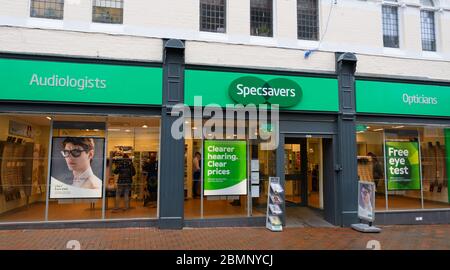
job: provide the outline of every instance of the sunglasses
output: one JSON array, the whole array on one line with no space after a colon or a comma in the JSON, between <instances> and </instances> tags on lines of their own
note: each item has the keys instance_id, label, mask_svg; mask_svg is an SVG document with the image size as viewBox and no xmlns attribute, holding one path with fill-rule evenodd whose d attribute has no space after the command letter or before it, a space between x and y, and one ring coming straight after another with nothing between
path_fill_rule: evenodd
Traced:
<instances>
[{"instance_id":1,"label":"sunglasses","mask_svg":"<svg viewBox=\"0 0 450 270\"><path fill-rule=\"evenodd\" d=\"M66 158L69 157L70 154L71 156L76 158L80 156L82 152L87 152L86 150L74 149L70 150L62 150L61 152L62 156Z\"/></svg>"}]
</instances>

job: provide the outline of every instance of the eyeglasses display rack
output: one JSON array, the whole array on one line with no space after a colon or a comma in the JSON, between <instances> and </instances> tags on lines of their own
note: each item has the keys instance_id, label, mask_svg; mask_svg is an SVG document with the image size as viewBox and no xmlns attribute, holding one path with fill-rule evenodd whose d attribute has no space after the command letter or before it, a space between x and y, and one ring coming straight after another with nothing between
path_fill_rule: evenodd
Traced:
<instances>
[{"instance_id":1,"label":"eyeglasses display rack","mask_svg":"<svg viewBox=\"0 0 450 270\"><path fill-rule=\"evenodd\" d=\"M282 206L283 202L282 195L284 191L280 183L280 177L269 177L268 186L267 210L266 215L266 228L272 231L282 231L282 225L281 216L283 213Z\"/></svg>"}]
</instances>

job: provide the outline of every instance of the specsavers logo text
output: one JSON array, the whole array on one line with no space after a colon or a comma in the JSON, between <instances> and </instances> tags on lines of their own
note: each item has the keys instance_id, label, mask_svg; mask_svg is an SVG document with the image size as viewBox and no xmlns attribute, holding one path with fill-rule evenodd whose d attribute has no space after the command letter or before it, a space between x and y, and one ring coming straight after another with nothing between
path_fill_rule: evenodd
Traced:
<instances>
[{"instance_id":1,"label":"specsavers logo text","mask_svg":"<svg viewBox=\"0 0 450 270\"><path fill-rule=\"evenodd\" d=\"M245 76L237 79L232 82L229 87L229 95L235 102L246 105L249 104L262 104L266 103L279 105L281 107L290 107L296 105L300 101L302 94L301 88L295 81L284 78L277 78L267 81L257 77L251 76Z\"/></svg>"},{"instance_id":2,"label":"specsavers logo text","mask_svg":"<svg viewBox=\"0 0 450 270\"><path fill-rule=\"evenodd\" d=\"M103 79L97 78L91 78L87 76L80 78L76 78L68 75L66 76L62 76L54 74L54 75L48 77L41 76L37 74L32 74L29 84L31 86L37 86L58 87L75 88L79 90L91 89L95 88L96 89L105 89L107 86L107 81Z\"/></svg>"}]
</instances>

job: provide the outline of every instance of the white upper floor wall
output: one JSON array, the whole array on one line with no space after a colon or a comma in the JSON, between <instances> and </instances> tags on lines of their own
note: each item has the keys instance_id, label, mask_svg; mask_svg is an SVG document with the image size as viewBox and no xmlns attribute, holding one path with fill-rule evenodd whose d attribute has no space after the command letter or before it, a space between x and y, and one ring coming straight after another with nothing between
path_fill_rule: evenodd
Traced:
<instances>
[{"instance_id":1,"label":"white upper floor wall","mask_svg":"<svg viewBox=\"0 0 450 270\"><path fill-rule=\"evenodd\" d=\"M199 0L124 0L123 24L116 25L99 23L92 23L92 0L65 0L63 20L30 18L30 0L0 0L0 51L65 55L151 61L162 61L162 38L174 38L186 40L186 63L195 64L319 72L333 72L335 68L334 51L355 52L359 60L357 70L358 74L418 77L428 79L450 80L450 0L435 0L436 52L423 51L421 43L420 0L399 0L399 49L385 48L383 44L382 13L381 9L384 2L380 0L319 0L319 41L298 40L297 35L297 0L273 0L274 4L273 37L258 37L250 35L250 0L226 0L226 33L200 32L200 19ZM306 50L317 50L307 58L303 57Z\"/></svg>"}]
</instances>

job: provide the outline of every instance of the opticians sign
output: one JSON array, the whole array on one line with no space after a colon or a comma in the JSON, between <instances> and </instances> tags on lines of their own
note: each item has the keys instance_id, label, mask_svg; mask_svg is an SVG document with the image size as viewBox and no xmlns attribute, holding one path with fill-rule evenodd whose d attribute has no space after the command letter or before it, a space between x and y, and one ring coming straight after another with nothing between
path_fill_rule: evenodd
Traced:
<instances>
[{"instance_id":1,"label":"opticians sign","mask_svg":"<svg viewBox=\"0 0 450 270\"><path fill-rule=\"evenodd\" d=\"M204 164L203 168L204 190L204 195L247 195L247 146L245 141L235 140L204 140Z\"/></svg>"},{"instance_id":2,"label":"opticians sign","mask_svg":"<svg viewBox=\"0 0 450 270\"><path fill-rule=\"evenodd\" d=\"M162 69L157 67L132 66L65 62L58 62L16 59L0 59L0 79L1 85L0 100L40 101L59 102L94 103L121 104L160 105L162 101Z\"/></svg>"},{"instance_id":3,"label":"opticians sign","mask_svg":"<svg viewBox=\"0 0 450 270\"><path fill-rule=\"evenodd\" d=\"M202 97L202 104L217 104L223 107L233 104L253 104L257 105L262 104L277 104L282 110L297 111L324 111L335 112L339 109L338 86L337 79L333 78L329 78L264 74L215 71L205 70L185 69L185 102L190 106L199 106L194 103L195 97Z\"/></svg>"},{"instance_id":4,"label":"opticians sign","mask_svg":"<svg viewBox=\"0 0 450 270\"><path fill-rule=\"evenodd\" d=\"M386 141L385 145L386 161L386 170L387 174L388 190L420 190L421 188L420 168L419 153L419 147L417 142L408 142Z\"/></svg>"},{"instance_id":5,"label":"opticians sign","mask_svg":"<svg viewBox=\"0 0 450 270\"><path fill-rule=\"evenodd\" d=\"M257 105L266 103L271 104L276 104L280 107L290 107L295 105L300 102L302 94L301 87L294 81L284 78L276 78L266 82L258 77L250 76L246 76L237 79L232 82L229 88L229 95L237 103L246 105L249 104L253 104Z\"/></svg>"},{"instance_id":6,"label":"opticians sign","mask_svg":"<svg viewBox=\"0 0 450 270\"><path fill-rule=\"evenodd\" d=\"M369 81L358 80L356 83L356 108L358 113L376 113L391 114L414 115L439 116L450 116L450 90L450 86L400 83L389 82Z\"/></svg>"}]
</instances>

